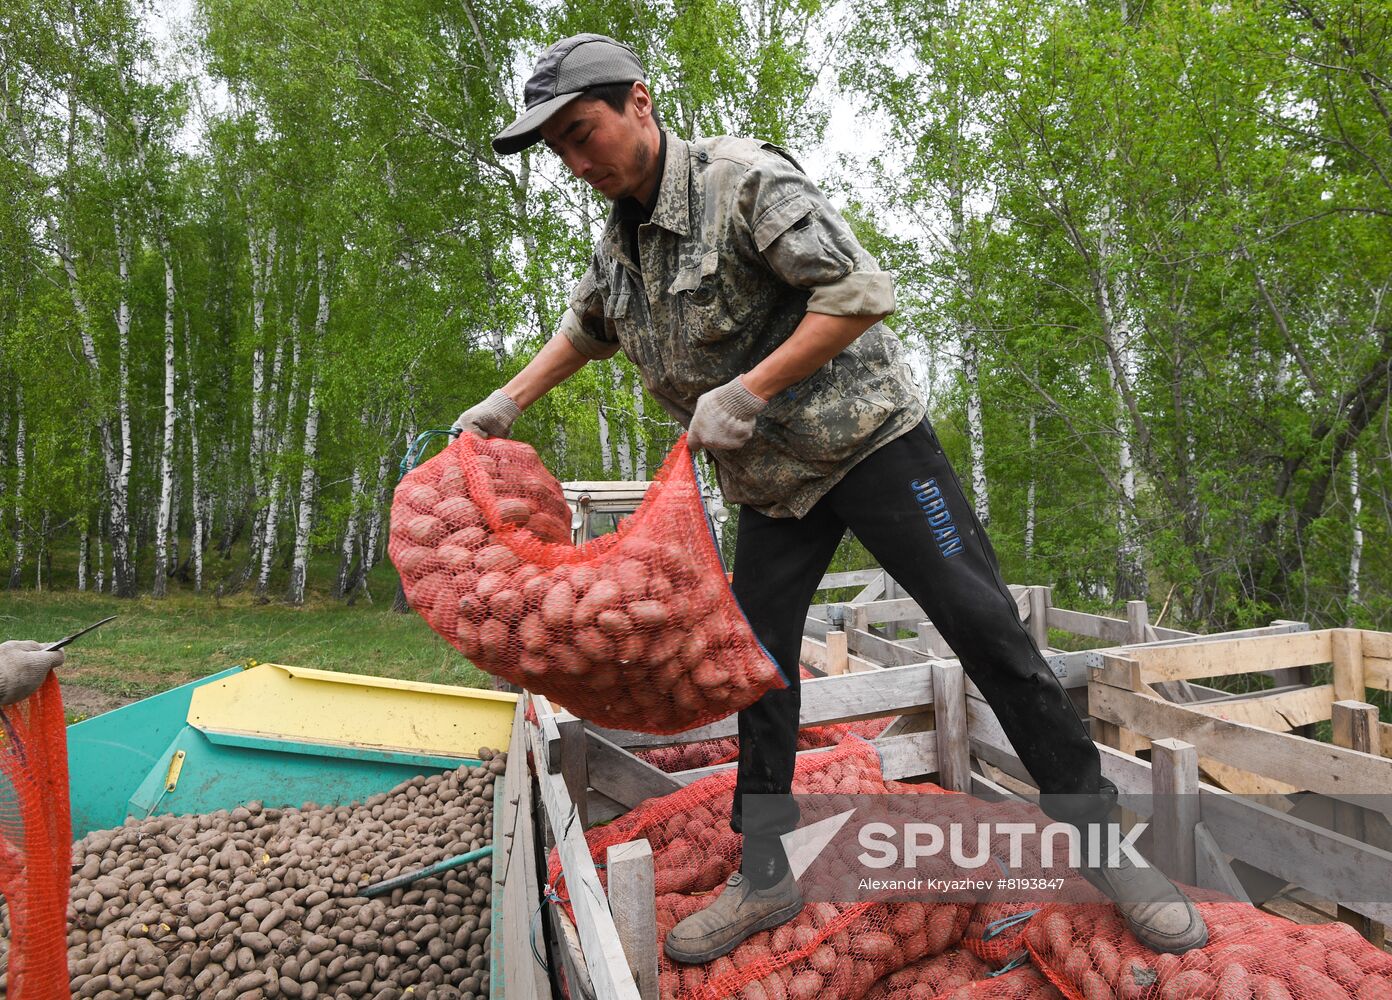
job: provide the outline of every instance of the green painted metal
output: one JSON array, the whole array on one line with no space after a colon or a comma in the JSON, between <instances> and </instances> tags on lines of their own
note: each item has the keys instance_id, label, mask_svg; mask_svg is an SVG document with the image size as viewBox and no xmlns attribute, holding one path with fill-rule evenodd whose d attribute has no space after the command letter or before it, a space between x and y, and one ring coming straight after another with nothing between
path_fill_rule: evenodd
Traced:
<instances>
[{"instance_id":1,"label":"green painted metal","mask_svg":"<svg viewBox=\"0 0 1392 1000\"><path fill-rule=\"evenodd\" d=\"M232 668L67 727L67 738L73 835L78 838L93 830L119 826L125 819L130 797L173 739L185 725L193 689L236 673L241 668Z\"/></svg>"},{"instance_id":2,"label":"green painted metal","mask_svg":"<svg viewBox=\"0 0 1392 1000\"><path fill-rule=\"evenodd\" d=\"M479 761L469 758L434 758L406 760L410 755L383 753L378 760L363 750L354 758L327 758L317 748L296 741L261 738L256 747L215 743L196 727L186 726L169 743L128 801L131 815L208 813L256 800L270 807L282 808L312 802L324 805L360 801L420 774L448 770ZM170 762L178 750L186 753L177 785L171 792L165 788Z\"/></svg>"}]
</instances>

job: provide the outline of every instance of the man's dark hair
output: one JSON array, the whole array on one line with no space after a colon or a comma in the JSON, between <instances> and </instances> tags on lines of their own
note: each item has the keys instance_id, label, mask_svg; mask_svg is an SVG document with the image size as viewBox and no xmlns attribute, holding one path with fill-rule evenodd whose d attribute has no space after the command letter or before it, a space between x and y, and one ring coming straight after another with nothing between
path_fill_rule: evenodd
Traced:
<instances>
[{"instance_id":1,"label":"man's dark hair","mask_svg":"<svg viewBox=\"0 0 1392 1000\"><path fill-rule=\"evenodd\" d=\"M630 96L633 84L629 82L620 82L588 88L584 93L586 99L602 101L617 113L623 113ZM652 117L655 124L661 129L662 121L654 102L652 109Z\"/></svg>"}]
</instances>

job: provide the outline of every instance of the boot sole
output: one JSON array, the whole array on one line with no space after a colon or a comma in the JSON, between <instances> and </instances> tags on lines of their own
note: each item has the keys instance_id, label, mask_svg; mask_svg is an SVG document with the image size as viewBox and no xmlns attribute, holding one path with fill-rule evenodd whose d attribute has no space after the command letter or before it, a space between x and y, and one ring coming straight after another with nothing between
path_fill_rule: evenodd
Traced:
<instances>
[{"instance_id":1,"label":"boot sole","mask_svg":"<svg viewBox=\"0 0 1392 1000\"><path fill-rule=\"evenodd\" d=\"M664 952L671 960L684 964L703 964L729 953L754 934L780 925L798 915L804 907L804 901L800 899L797 903L771 913L753 924L744 935L729 943L703 952L681 953L674 950L665 939L663 948Z\"/></svg>"}]
</instances>

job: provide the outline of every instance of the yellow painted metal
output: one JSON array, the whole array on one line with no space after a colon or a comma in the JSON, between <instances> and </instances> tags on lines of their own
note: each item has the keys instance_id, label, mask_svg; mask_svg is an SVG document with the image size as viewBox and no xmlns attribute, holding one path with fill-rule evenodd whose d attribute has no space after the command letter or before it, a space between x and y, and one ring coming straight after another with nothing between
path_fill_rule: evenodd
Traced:
<instances>
[{"instance_id":1,"label":"yellow painted metal","mask_svg":"<svg viewBox=\"0 0 1392 1000\"><path fill-rule=\"evenodd\" d=\"M293 740L321 745L381 749L420 754L474 756L480 747L506 748L509 741L518 694L292 667L276 664L261 664L253 668L201 686L193 692L187 722L203 731Z\"/></svg>"},{"instance_id":2,"label":"yellow painted metal","mask_svg":"<svg viewBox=\"0 0 1392 1000\"><path fill-rule=\"evenodd\" d=\"M178 750L171 758L166 777L165 786L165 792L173 792L176 788L186 756L185 750Z\"/></svg>"}]
</instances>

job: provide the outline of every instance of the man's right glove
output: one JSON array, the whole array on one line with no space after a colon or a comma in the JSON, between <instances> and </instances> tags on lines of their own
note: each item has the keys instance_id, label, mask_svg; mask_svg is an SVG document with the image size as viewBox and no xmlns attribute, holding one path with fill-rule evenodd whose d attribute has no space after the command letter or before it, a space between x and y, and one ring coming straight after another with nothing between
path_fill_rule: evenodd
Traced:
<instances>
[{"instance_id":1,"label":"man's right glove","mask_svg":"<svg viewBox=\"0 0 1392 1000\"><path fill-rule=\"evenodd\" d=\"M64 661L64 654L61 650L45 651L43 644L30 640L11 640L0 644L0 705L9 705L25 700L43 684L50 670L62 665Z\"/></svg>"},{"instance_id":2,"label":"man's right glove","mask_svg":"<svg viewBox=\"0 0 1392 1000\"><path fill-rule=\"evenodd\" d=\"M463 412L455 422L451 429L461 432L469 432L482 437L508 437L512 425L522 412L515 402L501 390L496 390L481 402Z\"/></svg>"}]
</instances>

